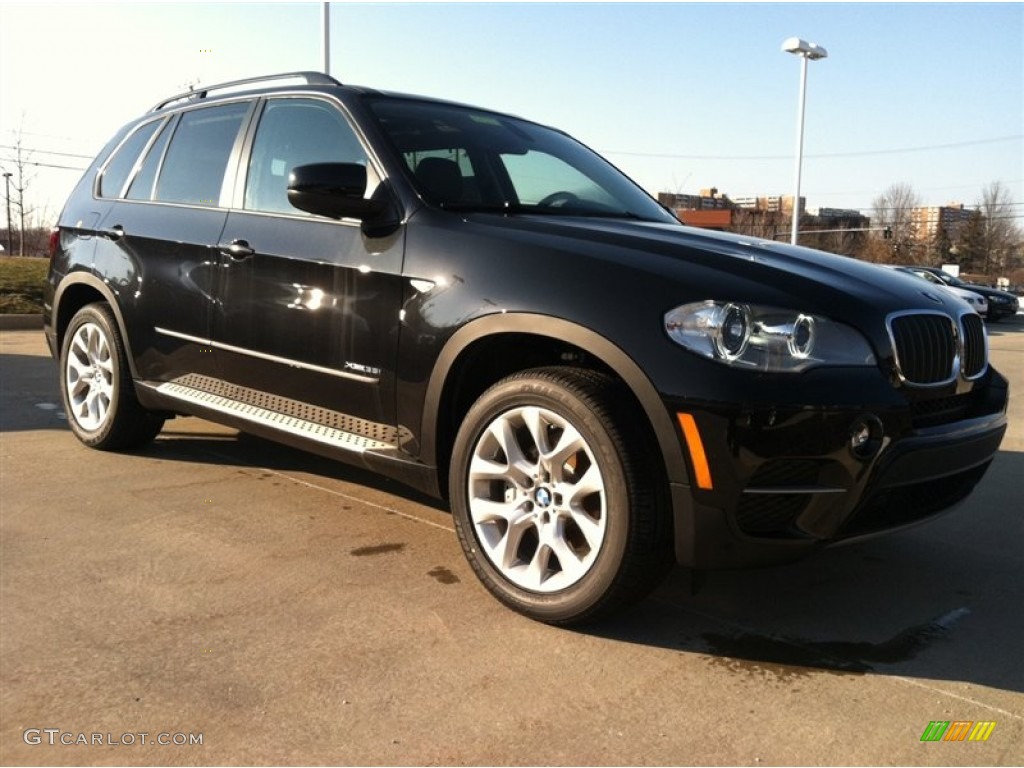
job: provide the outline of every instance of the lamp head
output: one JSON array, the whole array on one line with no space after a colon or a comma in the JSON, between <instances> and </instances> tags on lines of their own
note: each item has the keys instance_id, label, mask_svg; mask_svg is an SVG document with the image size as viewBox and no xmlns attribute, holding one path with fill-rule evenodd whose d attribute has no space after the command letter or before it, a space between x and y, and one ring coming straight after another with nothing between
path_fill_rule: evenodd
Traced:
<instances>
[{"instance_id":1,"label":"lamp head","mask_svg":"<svg viewBox=\"0 0 1024 768\"><path fill-rule=\"evenodd\" d=\"M792 37L785 40L782 46L783 51L806 57L811 60L815 60L827 58L828 54L826 49L822 46L809 42L797 37Z\"/></svg>"}]
</instances>

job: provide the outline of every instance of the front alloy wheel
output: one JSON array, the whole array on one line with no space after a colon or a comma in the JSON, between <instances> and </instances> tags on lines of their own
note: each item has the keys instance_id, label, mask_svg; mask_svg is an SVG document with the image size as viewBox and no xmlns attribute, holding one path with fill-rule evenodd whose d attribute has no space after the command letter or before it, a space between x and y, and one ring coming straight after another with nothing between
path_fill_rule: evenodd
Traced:
<instances>
[{"instance_id":1,"label":"front alloy wheel","mask_svg":"<svg viewBox=\"0 0 1024 768\"><path fill-rule=\"evenodd\" d=\"M495 384L476 401L464 418L453 448L449 487L454 520L462 548L481 582L503 603L525 615L549 623L566 625L594 620L640 599L659 582L672 561L669 518L659 492L661 476L655 463L641 461L642 436L628 428L640 422L620 384L601 373L567 368L542 368L515 374Z\"/></svg>"},{"instance_id":2,"label":"front alloy wheel","mask_svg":"<svg viewBox=\"0 0 1024 768\"><path fill-rule=\"evenodd\" d=\"M511 409L495 417L476 441L469 470L469 511L476 537L489 561L506 579L521 588L549 594L576 584L593 568L607 533L607 494L602 474L590 445L569 421L551 409L532 406Z\"/></svg>"}]
</instances>

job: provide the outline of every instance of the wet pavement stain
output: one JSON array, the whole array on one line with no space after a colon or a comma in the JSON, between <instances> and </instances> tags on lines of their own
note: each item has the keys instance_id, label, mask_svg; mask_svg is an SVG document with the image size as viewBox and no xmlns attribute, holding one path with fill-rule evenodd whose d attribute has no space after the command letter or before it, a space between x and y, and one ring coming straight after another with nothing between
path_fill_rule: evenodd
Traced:
<instances>
[{"instance_id":1,"label":"wet pavement stain","mask_svg":"<svg viewBox=\"0 0 1024 768\"><path fill-rule=\"evenodd\" d=\"M387 543L378 545L361 547L351 550L350 554L357 557L368 556L400 551L404 549L407 544L401 543Z\"/></svg>"},{"instance_id":2,"label":"wet pavement stain","mask_svg":"<svg viewBox=\"0 0 1024 768\"><path fill-rule=\"evenodd\" d=\"M442 584L449 584L460 583L460 578L447 568L441 566L437 566L426 573Z\"/></svg>"},{"instance_id":3,"label":"wet pavement stain","mask_svg":"<svg viewBox=\"0 0 1024 768\"><path fill-rule=\"evenodd\" d=\"M708 657L709 663L737 672L772 676L785 681L818 673L860 675L873 671L875 665L889 665L913 659L936 641L947 638L954 624L970 612L965 608L958 608L923 624L912 626L880 643L833 641L816 641L787 637L778 638L744 633L733 635L707 633L702 636L710 651L717 655Z\"/></svg>"},{"instance_id":4,"label":"wet pavement stain","mask_svg":"<svg viewBox=\"0 0 1024 768\"><path fill-rule=\"evenodd\" d=\"M786 682L820 673L862 675L871 669L865 664L837 659L818 652L804 641L785 638L781 639L750 634L728 635L707 633L702 636L711 652L718 655L706 657L710 665L734 672L742 672L749 675L768 676Z\"/></svg>"}]
</instances>

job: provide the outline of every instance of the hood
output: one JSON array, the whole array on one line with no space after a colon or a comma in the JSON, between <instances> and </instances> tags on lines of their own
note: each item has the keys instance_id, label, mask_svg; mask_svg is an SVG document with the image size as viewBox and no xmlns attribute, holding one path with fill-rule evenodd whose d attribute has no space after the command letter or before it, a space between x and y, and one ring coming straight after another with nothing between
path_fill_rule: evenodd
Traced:
<instances>
[{"instance_id":1,"label":"hood","mask_svg":"<svg viewBox=\"0 0 1024 768\"><path fill-rule=\"evenodd\" d=\"M502 237L549 251L553 248L561 255L577 255L638 269L664 282L669 280L680 295L679 302L709 299L767 304L823 314L838 320L863 315L867 308L883 314L910 309L943 310L955 315L966 308L957 297L908 275L849 258L785 243L670 224L613 219L519 215L472 214L466 223L503 230Z\"/></svg>"}]
</instances>

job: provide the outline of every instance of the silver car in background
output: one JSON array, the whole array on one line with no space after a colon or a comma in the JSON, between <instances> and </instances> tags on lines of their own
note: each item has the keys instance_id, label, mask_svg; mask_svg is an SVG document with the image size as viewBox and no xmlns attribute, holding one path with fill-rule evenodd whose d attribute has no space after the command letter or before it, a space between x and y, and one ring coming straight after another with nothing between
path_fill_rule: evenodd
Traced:
<instances>
[{"instance_id":1,"label":"silver car in background","mask_svg":"<svg viewBox=\"0 0 1024 768\"><path fill-rule=\"evenodd\" d=\"M894 266L893 269L918 277L956 296L970 305L973 310L983 318L987 318L988 310L988 302L985 296L959 287L948 285L930 272L906 266Z\"/></svg>"}]
</instances>

